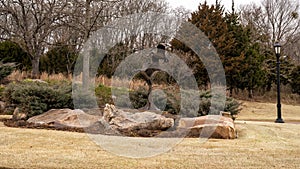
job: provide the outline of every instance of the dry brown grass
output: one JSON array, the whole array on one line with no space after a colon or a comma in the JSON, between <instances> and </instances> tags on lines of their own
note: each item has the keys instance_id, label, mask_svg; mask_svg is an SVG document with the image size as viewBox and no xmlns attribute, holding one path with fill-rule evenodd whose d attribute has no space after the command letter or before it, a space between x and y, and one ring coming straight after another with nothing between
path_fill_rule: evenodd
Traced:
<instances>
[{"instance_id":1,"label":"dry brown grass","mask_svg":"<svg viewBox=\"0 0 300 169\"><path fill-rule=\"evenodd\" d=\"M44 72L40 74L40 78L38 79L45 81L72 81L73 77L71 74L67 75L61 74L63 73L55 74L49 74L45 72ZM141 86L145 86L146 85L144 81L140 80L134 80L129 82L122 79L119 79L115 78L114 81L114 85L117 86L123 86L123 84L128 83L129 83L130 89L137 89ZM12 72L11 75L8 76L8 80L13 81L20 81L30 78L31 74L30 72L26 72L17 70L17 71ZM111 86L112 84L112 79L108 78L105 76L101 76L96 78L95 79L95 84L97 85L101 84L107 86ZM82 75L78 75L74 80L81 82L82 80Z\"/></svg>"},{"instance_id":2,"label":"dry brown grass","mask_svg":"<svg viewBox=\"0 0 300 169\"><path fill-rule=\"evenodd\" d=\"M236 125L239 134L239 138L234 140L221 140L211 139L204 143L200 143L198 139L185 139L171 150L168 152L155 157L140 159L134 159L116 156L106 151L92 142L86 134L48 130L7 128L0 124L0 166L14 168L123 168L168 168L172 169L181 168L205 168L209 169L222 168L293 168L300 168L300 137L299 132L300 128L300 124L276 124L272 122L259 122L237 121ZM270 108L273 104L254 103L246 102L246 106L240 115L238 119L245 119L250 118L255 120L257 118L252 116L252 110L258 113L261 118L274 120L274 118L263 112L274 112ZM284 117L286 119L299 118L299 107L284 105L287 110L293 110L293 112L286 113ZM114 145L117 147L122 147L122 145Z\"/></svg>"},{"instance_id":3,"label":"dry brown grass","mask_svg":"<svg viewBox=\"0 0 300 169\"><path fill-rule=\"evenodd\" d=\"M131 81L126 80L117 78L114 78L113 81L114 79L113 85L116 87L125 87L124 84L128 84L130 89L137 89L142 86L146 86L146 85L145 81L141 80L137 80L135 79ZM95 79L95 83L96 85L101 84L105 86L112 86L112 79L106 77L104 76L100 76Z\"/></svg>"},{"instance_id":4,"label":"dry brown grass","mask_svg":"<svg viewBox=\"0 0 300 169\"><path fill-rule=\"evenodd\" d=\"M270 91L264 91L260 89L254 91L254 95L252 99L251 100L248 96L248 92L247 91L243 91L233 92L233 96L234 98L248 101L254 101L261 102L276 103L277 101L277 89L275 84ZM300 95L293 93L292 94L291 87L288 85L284 86L283 84L281 87L281 102L285 104L296 104L300 105Z\"/></svg>"},{"instance_id":5,"label":"dry brown grass","mask_svg":"<svg viewBox=\"0 0 300 169\"><path fill-rule=\"evenodd\" d=\"M276 86L272 86L274 87L268 92L264 92L259 90L255 91L254 92L254 98L250 99L249 100L247 91L240 91L240 90L233 92L233 97L236 99L250 101L264 102L275 103L277 98ZM40 79L46 81L62 81L62 80L66 81L70 81L74 80L80 82L82 81L82 75L80 75L73 79L73 77L71 74L67 75L59 74L48 74L44 72L40 74ZM296 104L300 105L300 95L291 93L291 88L288 86L282 86L281 89L281 99L283 103L288 104ZM135 79L129 82L128 81L124 81L124 79L119 79L115 78L114 81L114 85L116 86L120 86L124 87L124 84L129 84L130 89L134 90L138 89L142 86L143 87L147 86L145 82L146 81ZM30 78L31 73L29 72L14 71L8 78L11 81L20 81L25 79ZM112 84L112 79L105 76L101 76L91 80L94 80L96 86L100 84L107 86L111 86ZM159 84L161 85L156 85L160 88L166 88L171 86L169 85L165 85ZM209 89L209 85L208 87L205 87L205 89ZM172 88L176 87L176 85L173 85ZM229 95L229 93L226 94Z\"/></svg>"},{"instance_id":6,"label":"dry brown grass","mask_svg":"<svg viewBox=\"0 0 300 169\"><path fill-rule=\"evenodd\" d=\"M40 74L40 79L46 81L52 81L50 80L61 81L66 80L71 81L72 79L72 75L66 75L68 76L61 74L63 73L55 74L50 74L44 72ZM12 81L21 81L25 79L30 78L31 74L30 72L26 72L17 70L17 71L12 72L8 77L9 80Z\"/></svg>"},{"instance_id":7,"label":"dry brown grass","mask_svg":"<svg viewBox=\"0 0 300 169\"><path fill-rule=\"evenodd\" d=\"M277 107L275 103L262 103L256 102L242 101L242 110L240 114L237 119L240 120L270 121L275 121L275 120L277 116ZM300 122L300 105L289 105L283 104L282 107L282 118L287 122Z\"/></svg>"}]
</instances>

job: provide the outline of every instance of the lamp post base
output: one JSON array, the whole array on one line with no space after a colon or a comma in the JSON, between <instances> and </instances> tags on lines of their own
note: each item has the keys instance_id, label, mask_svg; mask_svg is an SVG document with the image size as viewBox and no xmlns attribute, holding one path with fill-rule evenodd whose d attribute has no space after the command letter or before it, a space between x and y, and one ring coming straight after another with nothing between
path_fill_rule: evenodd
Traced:
<instances>
[{"instance_id":1,"label":"lamp post base","mask_svg":"<svg viewBox=\"0 0 300 169\"><path fill-rule=\"evenodd\" d=\"M276 119L275 123L284 123L283 119L279 118L280 119Z\"/></svg>"}]
</instances>

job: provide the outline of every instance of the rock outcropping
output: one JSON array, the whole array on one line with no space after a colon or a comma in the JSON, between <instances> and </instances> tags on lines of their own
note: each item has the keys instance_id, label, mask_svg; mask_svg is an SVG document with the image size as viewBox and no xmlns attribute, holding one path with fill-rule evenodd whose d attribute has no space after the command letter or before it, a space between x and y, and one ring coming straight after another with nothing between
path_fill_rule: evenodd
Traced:
<instances>
[{"instance_id":1,"label":"rock outcropping","mask_svg":"<svg viewBox=\"0 0 300 169\"><path fill-rule=\"evenodd\" d=\"M64 126L78 128L83 128L88 127L97 122L101 117L99 116L90 115L85 113L81 110L77 109L76 110L66 109L52 109L47 112L37 116L32 117L27 120L28 123L32 123L38 125L46 125L50 127L60 127Z\"/></svg>"},{"instance_id":2,"label":"rock outcropping","mask_svg":"<svg viewBox=\"0 0 300 169\"><path fill-rule=\"evenodd\" d=\"M187 129L189 132L187 136L190 137L204 137L213 138L228 139L232 139L236 138L236 132L233 120L230 118L222 116L216 115L209 115L200 117L192 118L184 118L180 119L178 129Z\"/></svg>"},{"instance_id":3,"label":"rock outcropping","mask_svg":"<svg viewBox=\"0 0 300 169\"><path fill-rule=\"evenodd\" d=\"M106 122L114 129L128 136L152 136L160 132L168 129L174 126L174 120L171 118L167 118L161 115L151 112L147 111L143 112L129 112L115 108L115 107L116 106L107 104L105 108L104 109L103 117Z\"/></svg>"},{"instance_id":4,"label":"rock outcropping","mask_svg":"<svg viewBox=\"0 0 300 169\"><path fill-rule=\"evenodd\" d=\"M103 113L96 113L90 114L86 113L81 110L72 110L68 109L50 110L43 114L31 118L27 120L30 125L48 127L59 129L69 128L87 132L89 133L110 135L151 137L155 136L164 137L204 137L211 138L232 139L236 138L236 132L233 120L230 118L218 115L211 115L193 118L176 118L176 126L174 126L174 119L165 117L165 116L152 112L148 111L143 112L135 110L128 110L118 109L113 105L106 104Z\"/></svg>"}]
</instances>

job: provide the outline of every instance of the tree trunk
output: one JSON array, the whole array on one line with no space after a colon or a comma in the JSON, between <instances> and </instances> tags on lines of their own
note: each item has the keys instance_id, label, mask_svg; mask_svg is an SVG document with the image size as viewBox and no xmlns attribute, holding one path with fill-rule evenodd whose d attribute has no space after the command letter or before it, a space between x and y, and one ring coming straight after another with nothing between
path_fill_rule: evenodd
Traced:
<instances>
[{"instance_id":1,"label":"tree trunk","mask_svg":"<svg viewBox=\"0 0 300 169\"><path fill-rule=\"evenodd\" d=\"M34 57L31 62L32 62L32 72L31 76L33 76L30 78L35 78L35 79L39 78L39 73L40 75L39 68L39 64L40 58L38 57Z\"/></svg>"},{"instance_id":2,"label":"tree trunk","mask_svg":"<svg viewBox=\"0 0 300 169\"><path fill-rule=\"evenodd\" d=\"M234 96L233 95L233 87L230 87L229 91L230 89L230 97Z\"/></svg>"},{"instance_id":3,"label":"tree trunk","mask_svg":"<svg viewBox=\"0 0 300 169\"><path fill-rule=\"evenodd\" d=\"M272 88L272 84L270 82L268 85L267 83L266 91L269 92L270 92Z\"/></svg>"},{"instance_id":4,"label":"tree trunk","mask_svg":"<svg viewBox=\"0 0 300 169\"><path fill-rule=\"evenodd\" d=\"M88 55L84 55L83 58L83 70L82 77L83 89L86 90L88 89L89 79L89 69L90 65L89 60L90 57ZM91 0L86 0L85 7L85 21L86 27L84 40L85 40L86 43L89 37L90 25L91 27L90 18L90 6Z\"/></svg>"}]
</instances>

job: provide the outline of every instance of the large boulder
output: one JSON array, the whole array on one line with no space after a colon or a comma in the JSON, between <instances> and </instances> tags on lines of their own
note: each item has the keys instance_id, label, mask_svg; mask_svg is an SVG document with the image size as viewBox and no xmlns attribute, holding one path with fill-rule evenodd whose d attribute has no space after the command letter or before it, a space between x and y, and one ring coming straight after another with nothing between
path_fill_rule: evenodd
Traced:
<instances>
[{"instance_id":1,"label":"large boulder","mask_svg":"<svg viewBox=\"0 0 300 169\"><path fill-rule=\"evenodd\" d=\"M232 139L236 138L236 132L233 120L230 118L218 115L208 115L206 116L199 117L193 118L184 118L180 119L179 124L177 128L180 130L181 129L187 129L188 132L189 130L188 137L204 137L213 138L228 139Z\"/></svg>"},{"instance_id":2,"label":"large boulder","mask_svg":"<svg viewBox=\"0 0 300 169\"><path fill-rule=\"evenodd\" d=\"M52 109L47 112L40 115L29 118L27 121L29 123L46 126L53 127L57 127L59 128L64 126L68 127L77 128L85 128L90 126L98 121L101 117L99 116L91 115L87 114L81 110L77 109L76 110L66 109Z\"/></svg>"},{"instance_id":3,"label":"large boulder","mask_svg":"<svg viewBox=\"0 0 300 169\"><path fill-rule=\"evenodd\" d=\"M174 126L174 120L171 118L167 118L159 114L152 112L147 111L143 112L135 112L118 109L113 105L111 105L107 104L105 108L104 107L103 119L114 129L128 136L152 136L159 133L159 131L163 131L168 129Z\"/></svg>"}]
</instances>

